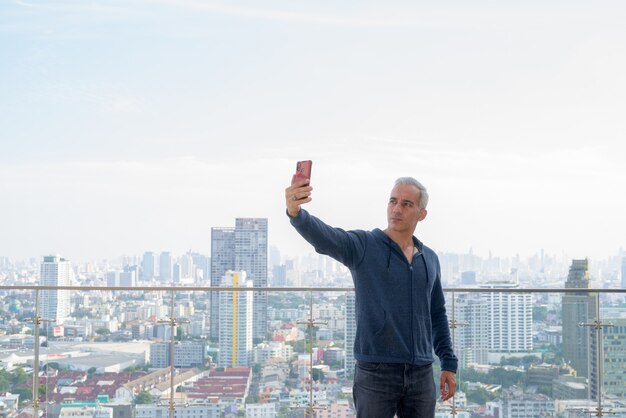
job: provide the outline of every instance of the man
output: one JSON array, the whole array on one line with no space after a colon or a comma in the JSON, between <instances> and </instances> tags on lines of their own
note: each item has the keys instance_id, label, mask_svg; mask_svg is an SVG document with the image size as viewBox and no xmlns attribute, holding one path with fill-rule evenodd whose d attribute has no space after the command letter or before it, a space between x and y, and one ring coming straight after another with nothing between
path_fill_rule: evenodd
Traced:
<instances>
[{"instance_id":1,"label":"man","mask_svg":"<svg viewBox=\"0 0 626 418\"><path fill-rule=\"evenodd\" d=\"M371 231L356 230L347 231L329 226L303 209L301 205L311 201L312 188L308 180L293 176L292 185L285 189L287 213L293 226L319 253L328 255L343 263L350 269L355 287L357 328L354 347L355 369L353 395L358 418L383 418L434 417L436 396L432 365L434 351L441 361L440 391L442 401L455 395L457 359L453 353L441 282L439 261L435 253L413 236L416 227L427 215L428 194L424 186L412 177L398 178L391 192L387 209L388 226L385 230L375 229Z\"/></svg>"}]
</instances>

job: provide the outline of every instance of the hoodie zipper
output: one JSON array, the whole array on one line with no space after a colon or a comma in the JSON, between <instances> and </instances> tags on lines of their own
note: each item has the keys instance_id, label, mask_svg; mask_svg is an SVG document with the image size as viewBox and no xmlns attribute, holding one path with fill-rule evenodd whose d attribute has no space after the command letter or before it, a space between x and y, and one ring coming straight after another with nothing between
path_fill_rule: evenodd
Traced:
<instances>
[{"instance_id":1,"label":"hoodie zipper","mask_svg":"<svg viewBox=\"0 0 626 418\"><path fill-rule=\"evenodd\" d=\"M414 310L413 303L414 305L413 274L413 261L415 257L415 253L409 265L409 272L410 294L410 315L411 349L411 360L413 364L415 361L415 346L414 323Z\"/></svg>"}]
</instances>

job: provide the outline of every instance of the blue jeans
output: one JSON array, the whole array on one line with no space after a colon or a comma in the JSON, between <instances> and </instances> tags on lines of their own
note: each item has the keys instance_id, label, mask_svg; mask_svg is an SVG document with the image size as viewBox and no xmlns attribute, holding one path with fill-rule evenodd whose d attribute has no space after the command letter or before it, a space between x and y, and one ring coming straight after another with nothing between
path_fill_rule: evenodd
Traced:
<instances>
[{"instance_id":1,"label":"blue jeans","mask_svg":"<svg viewBox=\"0 0 626 418\"><path fill-rule=\"evenodd\" d=\"M432 365L417 366L408 364L376 363L356 361L353 390L353 396L358 418L393 418L396 413L398 418L433 418L435 413L436 397L436 387L434 382Z\"/></svg>"}]
</instances>

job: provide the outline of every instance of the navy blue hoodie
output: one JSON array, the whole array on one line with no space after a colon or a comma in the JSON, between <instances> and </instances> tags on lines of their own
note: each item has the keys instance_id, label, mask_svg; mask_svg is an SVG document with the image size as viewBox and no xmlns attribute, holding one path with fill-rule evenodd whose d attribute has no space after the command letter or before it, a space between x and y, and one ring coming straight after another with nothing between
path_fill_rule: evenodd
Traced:
<instances>
[{"instance_id":1,"label":"navy blue hoodie","mask_svg":"<svg viewBox=\"0 0 626 418\"><path fill-rule=\"evenodd\" d=\"M453 352L440 277L440 267L437 255L413 236L414 243L418 250L410 264L399 246L380 229L369 231L358 230L348 231L331 227L302 209L295 217L290 217L291 224L315 249L318 253L327 255L346 265L350 270L354 281L356 300L356 320L357 328L354 347L354 356L356 360L371 362L400 363L423 365L433 363L433 350L440 360L442 369L456 372L458 361Z\"/></svg>"}]
</instances>

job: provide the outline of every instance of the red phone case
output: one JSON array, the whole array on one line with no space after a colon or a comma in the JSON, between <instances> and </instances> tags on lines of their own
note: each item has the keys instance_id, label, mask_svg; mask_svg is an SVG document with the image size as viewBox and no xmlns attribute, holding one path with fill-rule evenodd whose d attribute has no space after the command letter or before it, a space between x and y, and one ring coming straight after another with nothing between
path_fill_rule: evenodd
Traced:
<instances>
[{"instance_id":1,"label":"red phone case","mask_svg":"<svg viewBox=\"0 0 626 418\"><path fill-rule=\"evenodd\" d=\"M311 160L302 160L304 161L299 161L297 162L296 173L296 177L301 178L305 178L310 180L311 176L312 162Z\"/></svg>"}]
</instances>

